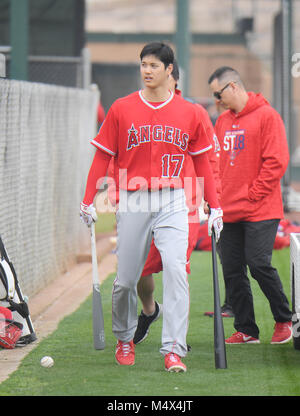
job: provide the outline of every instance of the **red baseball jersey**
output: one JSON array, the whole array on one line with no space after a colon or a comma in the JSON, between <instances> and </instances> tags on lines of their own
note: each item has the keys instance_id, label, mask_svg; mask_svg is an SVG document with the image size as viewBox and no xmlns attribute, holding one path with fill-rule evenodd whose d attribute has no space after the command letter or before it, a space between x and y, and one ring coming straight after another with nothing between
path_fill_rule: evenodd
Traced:
<instances>
[{"instance_id":1,"label":"red baseball jersey","mask_svg":"<svg viewBox=\"0 0 300 416\"><path fill-rule=\"evenodd\" d=\"M163 187L184 187L184 177L189 176L191 159L187 155L195 156L207 151L212 147L209 139L201 121L201 114L199 108L181 97L172 93L168 99L161 103L150 103L143 96L141 90L114 101L97 136L91 142L96 147L114 156L115 170L120 172L120 182L116 185L123 189L131 190L144 189L159 189Z\"/></svg>"}]
</instances>

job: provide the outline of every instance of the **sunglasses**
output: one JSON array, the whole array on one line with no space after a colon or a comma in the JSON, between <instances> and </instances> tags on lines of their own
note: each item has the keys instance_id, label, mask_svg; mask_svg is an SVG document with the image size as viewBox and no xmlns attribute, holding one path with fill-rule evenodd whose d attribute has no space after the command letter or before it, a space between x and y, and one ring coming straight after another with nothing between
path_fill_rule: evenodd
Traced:
<instances>
[{"instance_id":1,"label":"sunglasses","mask_svg":"<svg viewBox=\"0 0 300 416\"><path fill-rule=\"evenodd\" d=\"M214 92L213 95L216 99L221 100L221 95L226 88L230 85L232 81L231 81L228 83L219 91Z\"/></svg>"}]
</instances>

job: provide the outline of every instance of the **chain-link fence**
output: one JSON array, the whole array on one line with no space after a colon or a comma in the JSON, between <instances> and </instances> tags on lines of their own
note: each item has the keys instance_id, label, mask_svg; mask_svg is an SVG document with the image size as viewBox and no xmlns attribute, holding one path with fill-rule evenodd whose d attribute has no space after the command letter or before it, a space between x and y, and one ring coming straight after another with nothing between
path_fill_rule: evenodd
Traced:
<instances>
[{"instance_id":1,"label":"chain-link fence","mask_svg":"<svg viewBox=\"0 0 300 416\"><path fill-rule=\"evenodd\" d=\"M28 56L28 81L64 86L68 87L87 88L91 82L91 66L89 52L85 47L82 51L81 56L68 57L58 56ZM10 79L10 54L11 48L6 46L0 46L0 52L5 59L5 67L6 77Z\"/></svg>"},{"instance_id":2,"label":"chain-link fence","mask_svg":"<svg viewBox=\"0 0 300 416\"><path fill-rule=\"evenodd\" d=\"M89 241L87 229L79 220L79 205L83 196L87 175L93 152L89 139L95 135L97 106L100 94L87 90L0 79L0 232L17 272L22 288L27 295L35 293L47 283L66 270L69 265L76 260L76 255Z\"/></svg>"}]
</instances>

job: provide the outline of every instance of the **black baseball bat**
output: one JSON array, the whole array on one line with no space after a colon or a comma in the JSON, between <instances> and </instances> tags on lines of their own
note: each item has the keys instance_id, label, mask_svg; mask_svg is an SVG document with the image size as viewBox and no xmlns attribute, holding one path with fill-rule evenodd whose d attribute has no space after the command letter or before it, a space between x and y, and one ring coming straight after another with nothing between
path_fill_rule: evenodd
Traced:
<instances>
[{"instance_id":1,"label":"black baseball bat","mask_svg":"<svg viewBox=\"0 0 300 416\"><path fill-rule=\"evenodd\" d=\"M95 228L95 224L96 223L92 222L91 227L91 238L92 260L93 288L92 307L93 332L94 346L95 350L103 350L105 347L105 341L104 322L102 302L98 272L97 256L96 247Z\"/></svg>"},{"instance_id":2,"label":"black baseball bat","mask_svg":"<svg viewBox=\"0 0 300 416\"><path fill-rule=\"evenodd\" d=\"M212 231L211 239L212 245L212 254L213 276L214 305L214 341L215 361L215 365L216 369L227 369L227 364L226 353L224 331L221 309L219 287L218 273L217 260L216 241L215 232L213 228Z\"/></svg>"}]
</instances>

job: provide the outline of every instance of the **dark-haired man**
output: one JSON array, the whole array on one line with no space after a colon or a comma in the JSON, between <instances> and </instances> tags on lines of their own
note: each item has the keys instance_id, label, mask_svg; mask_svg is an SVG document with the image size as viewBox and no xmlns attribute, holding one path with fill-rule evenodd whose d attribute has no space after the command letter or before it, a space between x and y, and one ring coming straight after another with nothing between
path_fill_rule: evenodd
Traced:
<instances>
[{"instance_id":1,"label":"dark-haired man","mask_svg":"<svg viewBox=\"0 0 300 416\"><path fill-rule=\"evenodd\" d=\"M153 274L161 272L163 268L160 254L152 240L150 250L140 279L137 285L138 294L142 304L142 309L138 319L138 325L133 340L135 344L139 344L148 336L150 327L160 317L162 310L162 306L154 298L154 294L155 284ZM205 108L196 103L194 104L198 106L201 113L201 119L208 138L213 148L207 153L209 161L211 165L217 188L218 196L220 192L219 163L219 144L212 124L209 116ZM198 209L200 208L192 203L192 208L189 212L189 233L187 257L187 274L191 273L190 261L190 257L198 241L200 222ZM170 90L181 96L181 92L178 88L179 74L179 68L176 60L174 60L172 73L169 78L169 84ZM194 166L191 164L189 176L195 176ZM207 215L209 211L206 203L204 206L204 211ZM196 192L195 188L192 192ZM199 204L203 201L198 201Z\"/></svg>"},{"instance_id":2,"label":"dark-haired man","mask_svg":"<svg viewBox=\"0 0 300 416\"><path fill-rule=\"evenodd\" d=\"M275 323L275 329L271 340L271 344L280 344L288 342L292 337L291 311L277 271L271 264L273 246L279 222L283 215L283 208L280 181L286 170L289 160L289 154L283 121L279 115L261 94L246 91L238 72L230 67L220 67L212 74L208 81L215 98L227 110L218 117L215 128L220 144L220 175L222 186L221 203L224 214L224 227L219 243L225 284L235 318L234 325L236 332L226 340L227 344L259 343L259 329L255 320L252 292L247 274L247 266L252 277L256 279L261 289L268 300Z\"/></svg>"},{"instance_id":3,"label":"dark-haired man","mask_svg":"<svg viewBox=\"0 0 300 416\"><path fill-rule=\"evenodd\" d=\"M184 181L188 167L187 156L191 154L197 176L205 179L205 198L212 208L209 220L209 231L213 226L218 238L222 228L222 211L219 206L214 179L206 154L211 147L203 129L196 106L187 102L169 90L168 79L173 69L174 53L169 46L159 42L146 44L140 55L140 69L144 88L114 102L109 111L96 138L91 141L97 149L88 177L85 195L81 207L81 217L89 226L95 219L95 211L92 204L99 184L99 177L104 179L110 159L114 155L115 171L120 173L117 188L119 192L119 204L116 214L118 238L117 250L118 266L112 297L112 320L113 332L118 341L115 355L117 363L121 365L133 365L135 361L135 352L133 338L137 322L137 285L153 238L162 258L163 266L163 281L164 307L161 352L165 359L165 370L170 371L186 371L186 366L181 360L187 353L186 335L188 327L189 297L186 275L186 257L188 242L188 211L184 189Z\"/></svg>"}]
</instances>

